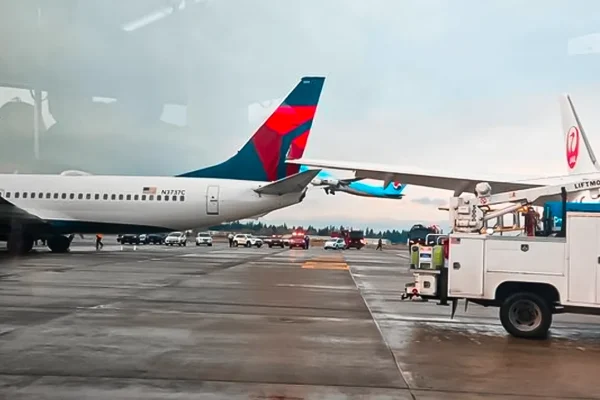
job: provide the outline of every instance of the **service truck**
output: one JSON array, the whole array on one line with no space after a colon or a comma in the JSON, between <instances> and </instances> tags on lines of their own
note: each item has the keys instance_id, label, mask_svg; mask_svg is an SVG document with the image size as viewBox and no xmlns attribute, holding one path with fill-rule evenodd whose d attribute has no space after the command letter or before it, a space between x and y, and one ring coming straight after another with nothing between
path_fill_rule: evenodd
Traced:
<instances>
[{"instance_id":1,"label":"service truck","mask_svg":"<svg viewBox=\"0 0 600 400\"><path fill-rule=\"evenodd\" d=\"M524 338L546 337L554 314L565 313L600 314L600 203L567 203L568 195L581 191L590 191L595 199L600 197L600 180L584 180L555 186L539 187L492 195L490 186L486 183L477 184L475 198L454 197L450 199L450 225L452 232L444 240L443 265L436 269L414 269L414 281L406 285L404 298L416 296L441 300L441 304L451 301L453 318L459 298L475 304L499 307L499 317L504 328L513 336ZM516 211L521 212L526 222L524 236L497 236L489 226L490 221ZM544 214L539 218L534 218L533 206L544 206ZM491 205L507 205L501 209L493 210Z\"/></svg>"}]
</instances>

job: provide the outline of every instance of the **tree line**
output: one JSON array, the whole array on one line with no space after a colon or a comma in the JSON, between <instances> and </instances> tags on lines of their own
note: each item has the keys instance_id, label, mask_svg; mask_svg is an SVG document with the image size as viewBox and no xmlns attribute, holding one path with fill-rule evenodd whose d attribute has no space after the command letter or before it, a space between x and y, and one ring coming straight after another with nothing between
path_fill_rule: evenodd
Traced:
<instances>
[{"instance_id":1,"label":"tree line","mask_svg":"<svg viewBox=\"0 0 600 400\"><path fill-rule=\"evenodd\" d=\"M333 225L322 227L315 227L311 225L304 227L289 226L285 223L281 225L267 224L265 223L252 221L244 223L235 220L235 222L227 223L209 228L215 231L223 231L241 233L249 233L260 236L289 234L298 228L303 228L308 235L325 236L331 236L332 233L337 232L345 228L342 226L337 227ZM408 230L395 230L376 231L372 228L366 227L363 231L366 238L378 238L387 239L393 243L406 243L408 239Z\"/></svg>"}]
</instances>

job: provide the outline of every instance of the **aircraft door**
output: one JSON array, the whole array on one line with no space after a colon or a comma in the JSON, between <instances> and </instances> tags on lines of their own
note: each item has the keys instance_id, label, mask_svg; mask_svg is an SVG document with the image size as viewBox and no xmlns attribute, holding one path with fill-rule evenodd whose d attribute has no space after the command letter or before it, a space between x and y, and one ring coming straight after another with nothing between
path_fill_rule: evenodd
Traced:
<instances>
[{"instance_id":1,"label":"aircraft door","mask_svg":"<svg viewBox=\"0 0 600 400\"><path fill-rule=\"evenodd\" d=\"M206 203L206 211L207 215L219 215L219 193L220 189L219 186L207 186Z\"/></svg>"}]
</instances>

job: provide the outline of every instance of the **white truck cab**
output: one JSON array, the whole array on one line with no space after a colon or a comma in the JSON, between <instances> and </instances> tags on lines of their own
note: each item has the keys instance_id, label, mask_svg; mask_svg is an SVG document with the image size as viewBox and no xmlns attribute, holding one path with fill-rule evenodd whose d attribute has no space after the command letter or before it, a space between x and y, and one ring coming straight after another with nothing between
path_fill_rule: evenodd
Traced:
<instances>
[{"instance_id":1,"label":"white truck cab","mask_svg":"<svg viewBox=\"0 0 600 400\"><path fill-rule=\"evenodd\" d=\"M451 199L451 225L454 231L446 239L446 257L444 267L437 271L414 270L415 281L406 287L406 297L418 296L452 302L454 315L459 298L485 306L495 306L500 308L500 319L505 329L513 336L527 338L545 337L551 325L553 313L570 313L600 314L600 203L566 203L566 193L581 188L581 184L574 183L555 187L542 187L504 194L481 196L471 201L455 198ZM542 223L544 229L537 229L534 234L515 236L497 236L485 226L485 221L502 215L502 211L511 212L557 192L563 196L560 202L546 203L543 220L538 222ZM515 203L501 210L490 211L489 205L510 202ZM560 215L545 212L552 208L557 209L556 203L560 205Z\"/></svg>"}]
</instances>

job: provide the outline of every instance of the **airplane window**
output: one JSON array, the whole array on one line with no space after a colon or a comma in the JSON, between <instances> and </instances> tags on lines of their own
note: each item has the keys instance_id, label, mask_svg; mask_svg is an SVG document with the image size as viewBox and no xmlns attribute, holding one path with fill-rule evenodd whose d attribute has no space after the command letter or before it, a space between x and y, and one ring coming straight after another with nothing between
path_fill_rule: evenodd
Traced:
<instances>
[{"instance_id":1,"label":"airplane window","mask_svg":"<svg viewBox=\"0 0 600 400\"><path fill-rule=\"evenodd\" d=\"M15 192L15 196L13 197L18 198L19 198L19 192Z\"/></svg>"},{"instance_id":2,"label":"airplane window","mask_svg":"<svg viewBox=\"0 0 600 400\"><path fill-rule=\"evenodd\" d=\"M46 199L50 199L51 197L51 193L46 193Z\"/></svg>"},{"instance_id":3,"label":"airplane window","mask_svg":"<svg viewBox=\"0 0 600 400\"><path fill-rule=\"evenodd\" d=\"M134 195L134 199L135 201L139 200L139 195Z\"/></svg>"},{"instance_id":4,"label":"airplane window","mask_svg":"<svg viewBox=\"0 0 600 400\"><path fill-rule=\"evenodd\" d=\"M149 200L151 200L149 201L154 200L154 195L149 195Z\"/></svg>"},{"instance_id":5,"label":"airplane window","mask_svg":"<svg viewBox=\"0 0 600 400\"><path fill-rule=\"evenodd\" d=\"M100 199L100 195L99 194L95 194L95 198L94 196L95 200L99 200Z\"/></svg>"},{"instance_id":6,"label":"airplane window","mask_svg":"<svg viewBox=\"0 0 600 400\"><path fill-rule=\"evenodd\" d=\"M165 196L164 199L166 201L170 200L169 199L169 196Z\"/></svg>"},{"instance_id":7,"label":"airplane window","mask_svg":"<svg viewBox=\"0 0 600 400\"><path fill-rule=\"evenodd\" d=\"M58 193L54 193L53 197L54 199L58 199L59 198L59 194Z\"/></svg>"},{"instance_id":8,"label":"airplane window","mask_svg":"<svg viewBox=\"0 0 600 400\"><path fill-rule=\"evenodd\" d=\"M73 193L71 193L69 197L71 200L75 198L75 194Z\"/></svg>"},{"instance_id":9,"label":"airplane window","mask_svg":"<svg viewBox=\"0 0 600 400\"><path fill-rule=\"evenodd\" d=\"M38 195L38 198L43 198L44 196L44 195L41 191Z\"/></svg>"},{"instance_id":10,"label":"airplane window","mask_svg":"<svg viewBox=\"0 0 600 400\"><path fill-rule=\"evenodd\" d=\"M116 200L116 195L114 194L111 195L111 200Z\"/></svg>"},{"instance_id":11,"label":"airplane window","mask_svg":"<svg viewBox=\"0 0 600 400\"><path fill-rule=\"evenodd\" d=\"M123 200L124 197L123 194L120 194L119 196L119 200Z\"/></svg>"},{"instance_id":12,"label":"airplane window","mask_svg":"<svg viewBox=\"0 0 600 400\"><path fill-rule=\"evenodd\" d=\"M86 195L86 200L90 200L91 199L91 195L92 194L88 193Z\"/></svg>"},{"instance_id":13,"label":"airplane window","mask_svg":"<svg viewBox=\"0 0 600 400\"><path fill-rule=\"evenodd\" d=\"M35 192L31 192L33 193L30 193L30 198L35 198L36 197L36 193Z\"/></svg>"},{"instance_id":14,"label":"airplane window","mask_svg":"<svg viewBox=\"0 0 600 400\"><path fill-rule=\"evenodd\" d=\"M108 194L104 194L103 197L104 200L108 200Z\"/></svg>"},{"instance_id":15,"label":"airplane window","mask_svg":"<svg viewBox=\"0 0 600 400\"><path fill-rule=\"evenodd\" d=\"M142 195L141 198L142 201L145 201L146 199L146 195Z\"/></svg>"},{"instance_id":16,"label":"airplane window","mask_svg":"<svg viewBox=\"0 0 600 400\"><path fill-rule=\"evenodd\" d=\"M161 199L161 195L157 195L156 197L157 201L160 201Z\"/></svg>"},{"instance_id":17,"label":"airplane window","mask_svg":"<svg viewBox=\"0 0 600 400\"><path fill-rule=\"evenodd\" d=\"M131 200L131 196L129 193L126 197L126 200Z\"/></svg>"},{"instance_id":18,"label":"airplane window","mask_svg":"<svg viewBox=\"0 0 600 400\"><path fill-rule=\"evenodd\" d=\"M5 198L10 198L11 192L6 192L5 194Z\"/></svg>"},{"instance_id":19,"label":"airplane window","mask_svg":"<svg viewBox=\"0 0 600 400\"><path fill-rule=\"evenodd\" d=\"M177 201L177 196L172 196L172 201Z\"/></svg>"},{"instance_id":20,"label":"airplane window","mask_svg":"<svg viewBox=\"0 0 600 400\"><path fill-rule=\"evenodd\" d=\"M67 194L66 193L62 193L61 197L62 199L66 199L67 198Z\"/></svg>"},{"instance_id":21,"label":"airplane window","mask_svg":"<svg viewBox=\"0 0 600 400\"><path fill-rule=\"evenodd\" d=\"M27 198L27 192L24 192L23 194L23 198Z\"/></svg>"},{"instance_id":22,"label":"airplane window","mask_svg":"<svg viewBox=\"0 0 600 400\"><path fill-rule=\"evenodd\" d=\"M78 194L78 198L79 200L83 199L83 194L81 193Z\"/></svg>"},{"instance_id":23,"label":"airplane window","mask_svg":"<svg viewBox=\"0 0 600 400\"><path fill-rule=\"evenodd\" d=\"M185 201L185 196L180 196L180 201L183 201L181 202Z\"/></svg>"}]
</instances>

